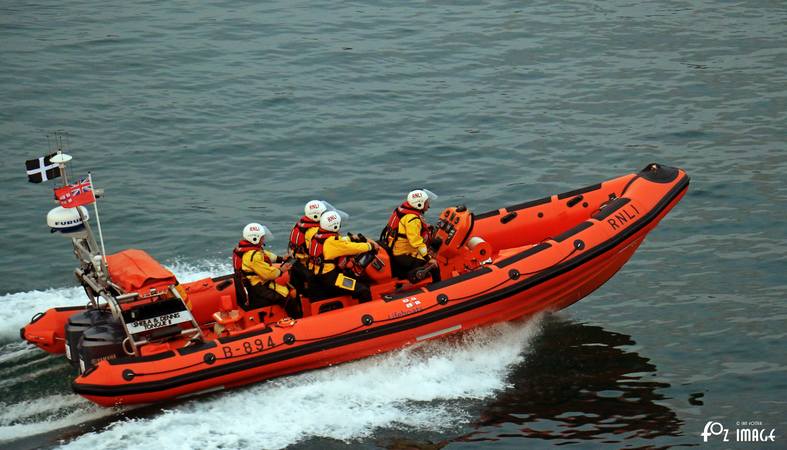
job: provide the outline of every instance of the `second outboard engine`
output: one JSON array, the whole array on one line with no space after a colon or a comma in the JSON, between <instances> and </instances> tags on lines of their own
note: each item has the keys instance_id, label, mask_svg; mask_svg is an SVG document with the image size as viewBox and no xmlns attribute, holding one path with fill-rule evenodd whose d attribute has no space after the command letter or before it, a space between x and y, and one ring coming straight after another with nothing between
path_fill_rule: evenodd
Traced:
<instances>
[{"instance_id":1,"label":"second outboard engine","mask_svg":"<svg viewBox=\"0 0 787 450\"><path fill-rule=\"evenodd\" d=\"M85 331L92 327L109 323L114 321L111 312L106 309L91 309L76 313L69 318L65 328L65 345L66 357L75 368L79 363L79 357L77 350L80 338Z\"/></svg>"},{"instance_id":2,"label":"second outboard engine","mask_svg":"<svg viewBox=\"0 0 787 450\"><path fill-rule=\"evenodd\" d=\"M102 360L108 360L118 358L126 355L123 346L123 341L126 337L123 328L119 323L114 322L110 322L105 324L92 327L84 331L79 341L77 355L79 361L80 373L84 373Z\"/></svg>"}]
</instances>

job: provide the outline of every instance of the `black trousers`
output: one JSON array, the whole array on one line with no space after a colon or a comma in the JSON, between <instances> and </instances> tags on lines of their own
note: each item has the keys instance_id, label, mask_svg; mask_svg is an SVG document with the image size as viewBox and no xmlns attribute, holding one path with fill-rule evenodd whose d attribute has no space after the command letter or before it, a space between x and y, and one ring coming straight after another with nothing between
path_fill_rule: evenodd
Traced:
<instances>
[{"instance_id":1,"label":"black trousers","mask_svg":"<svg viewBox=\"0 0 787 450\"><path fill-rule=\"evenodd\" d=\"M353 277L356 281L355 287L352 291L338 287L335 284L340 271L336 269L332 271L321 275L315 275L310 278L309 294L308 295L311 300L320 300L328 298L350 294L354 298L358 299L360 303L366 302L371 300L371 291L368 285Z\"/></svg>"},{"instance_id":2,"label":"black trousers","mask_svg":"<svg viewBox=\"0 0 787 450\"><path fill-rule=\"evenodd\" d=\"M299 292L306 292L310 280L312 275L310 271L300 262L296 261L292 266L289 272L290 274L290 284Z\"/></svg>"},{"instance_id":3,"label":"black trousers","mask_svg":"<svg viewBox=\"0 0 787 450\"><path fill-rule=\"evenodd\" d=\"M255 285L247 285L249 297L249 304L245 309L250 310L274 305L275 304L283 306L287 314L292 318L299 318L303 317L302 309L299 298L295 298L285 297L269 287L264 283L259 283Z\"/></svg>"},{"instance_id":4,"label":"black trousers","mask_svg":"<svg viewBox=\"0 0 787 450\"><path fill-rule=\"evenodd\" d=\"M400 279L407 279L410 272L423 266L429 263L428 261L408 255L399 255L391 257L393 276ZM430 271L433 283L441 280L439 267L435 266Z\"/></svg>"}]
</instances>

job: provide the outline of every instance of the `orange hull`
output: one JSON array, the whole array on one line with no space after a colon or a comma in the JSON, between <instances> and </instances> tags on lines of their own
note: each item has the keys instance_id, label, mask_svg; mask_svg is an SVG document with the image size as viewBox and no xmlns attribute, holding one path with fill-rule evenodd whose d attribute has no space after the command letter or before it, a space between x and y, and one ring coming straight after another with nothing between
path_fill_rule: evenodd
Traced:
<instances>
[{"instance_id":1,"label":"orange hull","mask_svg":"<svg viewBox=\"0 0 787 450\"><path fill-rule=\"evenodd\" d=\"M689 179L683 170L650 166L645 170L574 191L477 215L470 234L484 239L487 253L467 250L462 256L438 253L444 282L409 286L406 291L394 291L392 283L374 286L375 301L358 305L348 299L342 299L343 308L318 314L316 307L293 324L251 324L252 314L244 313L243 325L228 334L196 345L171 344L147 355L103 361L73 381L73 391L101 405L150 403L192 394L231 387L360 358L494 322L509 320L543 311L562 309L585 297L613 276L633 254L649 231L677 204L688 189ZM231 293L223 279L208 279L186 285L196 318L201 323L210 323L210 312L217 310L217 297ZM42 319L22 330L26 339L41 332L35 327ZM216 289L223 283L222 293Z\"/></svg>"}]
</instances>

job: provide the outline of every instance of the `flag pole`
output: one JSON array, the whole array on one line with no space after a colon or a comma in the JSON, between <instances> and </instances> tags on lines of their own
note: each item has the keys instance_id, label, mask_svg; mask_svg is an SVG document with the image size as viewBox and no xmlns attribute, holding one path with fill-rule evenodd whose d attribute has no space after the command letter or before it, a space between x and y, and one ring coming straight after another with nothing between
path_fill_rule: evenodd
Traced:
<instances>
[{"instance_id":1,"label":"flag pole","mask_svg":"<svg viewBox=\"0 0 787 450\"><path fill-rule=\"evenodd\" d=\"M94 185L92 181L92 173L88 172L88 176L91 188L95 199L94 203L94 209L96 216L97 227L98 229L101 246L102 254L102 259L106 265L106 254L104 244L102 229L101 227L99 214L97 206L97 199L95 195L95 189Z\"/></svg>"}]
</instances>

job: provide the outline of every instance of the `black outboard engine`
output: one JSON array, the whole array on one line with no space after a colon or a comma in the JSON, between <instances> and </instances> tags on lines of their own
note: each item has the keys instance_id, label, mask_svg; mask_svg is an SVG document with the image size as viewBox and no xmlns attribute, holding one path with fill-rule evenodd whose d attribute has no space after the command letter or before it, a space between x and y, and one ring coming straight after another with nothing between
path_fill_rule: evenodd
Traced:
<instances>
[{"instance_id":1,"label":"black outboard engine","mask_svg":"<svg viewBox=\"0 0 787 450\"><path fill-rule=\"evenodd\" d=\"M77 350L80 338L85 331L92 327L109 323L115 321L110 311L106 309L88 309L88 310L74 314L69 318L65 328L65 339L66 357L74 367L78 367L79 361L79 357Z\"/></svg>"},{"instance_id":2,"label":"black outboard engine","mask_svg":"<svg viewBox=\"0 0 787 450\"><path fill-rule=\"evenodd\" d=\"M123 346L123 341L126 337L122 326L116 322L109 322L105 324L92 327L84 331L79 341L77 355L79 359L80 373L84 373L102 360L109 360L124 356L126 356Z\"/></svg>"}]
</instances>

